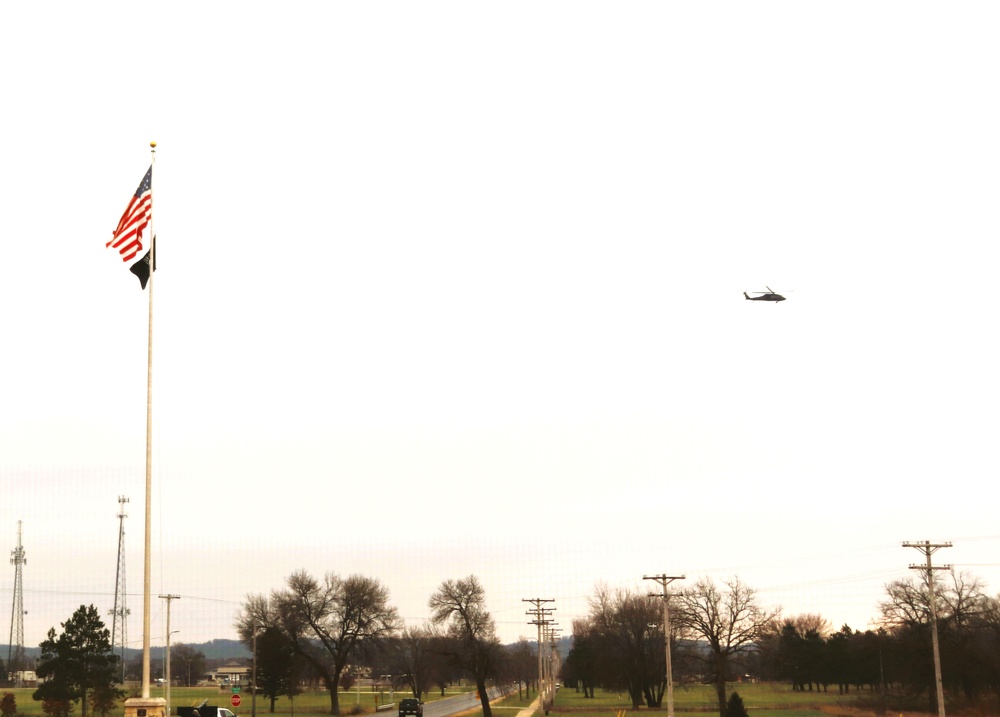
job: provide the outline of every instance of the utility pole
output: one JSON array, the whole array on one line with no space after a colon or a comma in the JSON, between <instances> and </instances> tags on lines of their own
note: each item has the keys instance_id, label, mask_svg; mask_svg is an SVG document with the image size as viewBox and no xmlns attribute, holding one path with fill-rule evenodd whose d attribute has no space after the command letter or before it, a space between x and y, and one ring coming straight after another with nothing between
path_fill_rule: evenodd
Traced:
<instances>
[{"instance_id":1,"label":"utility pole","mask_svg":"<svg viewBox=\"0 0 1000 717\"><path fill-rule=\"evenodd\" d=\"M252 647L252 663L251 706L251 717L256 717L256 693L257 671L257 625L253 624Z\"/></svg>"},{"instance_id":2,"label":"utility pole","mask_svg":"<svg viewBox=\"0 0 1000 717\"><path fill-rule=\"evenodd\" d=\"M553 622L545 617L552 614L554 608L542 608L543 603L554 602L554 599L533 598L535 599L522 599L522 602L528 602L534 606L534 610L525 613L535 618L527 624L533 624L537 626L538 661L538 692L541 705L547 716L550 703L545 695L544 686L544 666L542 653L543 647L543 627Z\"/></svg>"},{"instance_id":3,"label":"utility pole","mask_svg":"<svg viewBox=\"0 0 1000 717\"><path fill-rule=\"evenodd\" d=\"M673 683L672 676L672 665L670 635L669 598L668 586L672 581L685 579L686 576L668 576L664 574L650 576L643 576L643 580L653 580L662 586L662 594L649 594L653 597L661 597L663 605L663 622L665 649L665 662L667 705L667 717L674 717Z\"/></svg>"},{"instance_id":4,"label":"utility pole","mask_svg":"<svg viewBox=\"0 0 1000 717\"><path fill-rule=\"evenodd\" d=\"M938 717L945 717L945 710L938 633L933 570L950 570L952 565L944 565L936 566L932 565L932 554L938 549L952 546L951 542L933 544L927 541L919 542L904 542L903 547L916 548L926 556L926 565L910 564L909 569L926 570L926 578L928 586L931 623L933 656L938 713Z\"/></svg>"},{"instance_id":5,"label":"utility pole","mask_svg":"<svg viewBox=\"0 0 1000 717\"><path fill-rule=\"evenodd\" d=\"M164 668L165 690L165 704L167 717L171 715L170 708L170 690L171 686L170 665L170 624L171 602L176 599L180 599L180 596L171 594L163 595L161 593L158 597L167 601L166 635L165 662Z\"/></svg>"},{"instance_id":6,"label":"utility pole","mask_svg":"<svg viewBox=\"0 0 1000 717\"><path fill-rule=\"evenodd\" d=\"M557 623L553 623L553 627L551 627L549 633L549 640L550 650L549 654L550 668L549 672L550 676L550 687L553 700L555 693L555 677L561 665L561 659L557 647L558 633L562 632L562 628L554 627Z\"/></svg>"}]
</instances>

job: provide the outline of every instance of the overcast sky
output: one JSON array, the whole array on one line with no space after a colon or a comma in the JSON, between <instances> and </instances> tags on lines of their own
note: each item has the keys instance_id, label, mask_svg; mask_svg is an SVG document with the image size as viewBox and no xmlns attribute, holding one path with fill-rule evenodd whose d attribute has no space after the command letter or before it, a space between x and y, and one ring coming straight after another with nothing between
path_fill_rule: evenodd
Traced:
<instances>
[{"instance_id":1,"label":"overcast sky","mask_svg":"<svg viewBox=\"0 0 1000 717\"><path fill-rule=\"evenodd\" d=\"M1000 589L996 495L1000 344L997 340L1000 161L1000 6L993 2L701 2L21 3L0 9L0 238L0 477L0 543L13 549L23 520L25 644L35 646L82 603L112 609L118 544L118 495L129 496L126 536L130 640L140 645L148 296L106 242L150 162L149 141L157 142L153 188L158 257L153 310L153 644L163 644L164 592L183 596L172 607L173 642L235 637L234 616L247 593L268 593L295 569L380 578L409 625L428 619L427 598L444 579L479 575L504 640L534 635L523 598L552 598L565 635L598 583L645 591L644 573L743 579L787 615L818 612L835 626L869 627L888 581L913 576L907 565L923 559L903 541L954 541L934 556ZM0 642L8 637L15 567L0 572ZM747 302L742 293L769 287L788 296L783 303Z\"/></svg>"}]
</instances>

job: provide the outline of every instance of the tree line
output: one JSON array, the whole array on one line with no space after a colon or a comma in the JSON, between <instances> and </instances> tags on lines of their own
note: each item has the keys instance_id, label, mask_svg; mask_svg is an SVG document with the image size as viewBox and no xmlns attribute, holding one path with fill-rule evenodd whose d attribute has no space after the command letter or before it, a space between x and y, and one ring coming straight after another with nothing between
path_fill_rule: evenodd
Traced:
<instances>
[{"instance_id":1,"label":"tree line","mask_svg":"<svg viewBox=\"0 0 1000 717\"><path fill-rule=\"evenodd\" d=\"M272 711L277 696L294 694L299 684L315 680L329 692L331 715L341 714L340 691L351 686L357 675L351 671L359 667L374 675L393 675L398 684L407 686L418 699L435 687L442 690L462 676L474 681L485 717L491 717L489 686L500 683L527 687L531 681L526 665L534 669L533 651L525 640L513 646L502 646L496 632L495 622L486 606L486 593L476 576L444 581L428 599L431 618L422 626L404 627L395 607L390 605L388 589L377 579L356 574L345 578L331 572L319 579L301 570L287 577L283 588L273 590L269 595L248 595L235 624L241 639L249 646L256 644L258 691L270 698Z\"/></svg>"},{"instance_id":2,"label":"tree line","mask_svg":"<svg viewBox=\"0 0 1000 717\"><path fill-rule=\"evenodd\" d=\"M669 597L672 676L677 683L708 683L715 687L720 716L727 715L727 687L741 680L787 681L794 690L836 690L876 709L937 711L930 627L930 594L927 574L889 583L874 627L858 631L845 624L835 633L820 615L781 616L780 610L761 607L754 590L735 578L719 584L705 578ZM564 681L591 696L595 687L625 691L634 706L661 707L666 685L666 661L661 598L630 590L599 587L590 601L589 615L573 622L574 645L563 666ZM987 595L980 581L960 572L933 576L945 698L954 707L1000 705L1000 597Z\"/></svg>"},{"instance_id":3,"label":"tree line","mask_svg":"<svg viewBox=\"0 0 1000 717\"><path fill-rule=\"evenodd\" d=\"M476 576L444 581L428 600L431 617L424 626L404 627L395 607L390 605L388 590L376 579L358 575L343 578L331 572L318 579L300 570L287 578L284 587L265 595L249 595L238 613L236 627L244 643L257 654L257 691L270 699L272 713L277 696L295 697L303 684L319 684L330 692L330 714L340 715L340 690L351 687L362 669L372 675L391 675L396 686L407 687L420 699L432 688L443 689L461 678L470 678L475 684L485 717L491 717L489 687L497 684L527 689L535 675L535 649L524 639L513 645L501 645L495 623L487 608L485 591ZM52 627L43 643L36 672L43 681L33 694L48 717L67 717L78 703L83 717L90 712L107 713L123 698L121 658L113 652L109 632L93 605L80 607L62 626L60 635ZM204 655L187 646L177 645L170 655L174 673L190 685L203 672Z\"/></svg>"},{"instance_id":4,"label":"tree line","mask_svg":"<svg viewBox=\"0 0 1000 717\"><path fill-rule=\"evenodd\" d=\"M820 615L781 616L781 609L762 606L755 590L735 577L719 583L705 577L669 595L670 641L664 634L664 597L598 585L589 601L589 614L572 622L573 645L559 673L564 682L593 697L595 687L627 692L633 707L661 707L666 691L666 644L670 644L673 681L708 683L715 689L720 717L727 716L728 688L738 679L786 681L797 691L837 689L841 694L853 694L882 710L934 709L936 701L931 645L929 580L933 578L945 696L954 707L1000 704L1000 597L987 595L980 581L963 573L924 573L887 584L876 625L860 632L845 625L835 632ZM513 645L501 645L482 585L475 576L443 581L427 601L431 617L420 626L404 626L385 586L379 580L357 574L344 578L332 572L318 578L299 570L268 595L248 595L235 620L240 639L257 654L257 689L266 697L294 696L303 684L317 684L329 690L331 714L340 715L340 690L350 688L361 673L392 676L395 686L409 688L417 698L466 677L475 683L485 717L491 717L489 686L537 688L537 646L523 638ZM35 693L46 714L61 717L75 701L102 713L120 697L121 667L111 649L108 632L93 606L83 606L64 624L62 635L51 629L41 647L38 675L49 678ZM197 656L182 652L178 657L194 669Z\"/></svg>"}]
</instances>

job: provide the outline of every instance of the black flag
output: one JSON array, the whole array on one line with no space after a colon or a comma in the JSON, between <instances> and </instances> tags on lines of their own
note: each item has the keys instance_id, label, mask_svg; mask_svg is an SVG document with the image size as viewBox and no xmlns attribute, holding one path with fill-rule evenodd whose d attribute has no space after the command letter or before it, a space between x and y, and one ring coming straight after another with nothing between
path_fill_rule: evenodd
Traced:
<instances>
[{"instance_id":1,"label":"black flag","mask_svg":"<svg viewBox=\"0 0 1000 717\"><path fill-rule=\"evenodd\" d=\"M155 271L156 267L156 259L155 255L156 243L156 238L154 234L152 245L152 249L145 254L141 259L133 264L129 270L138 277L143 291L150 277L150 254L152 251L152 270Z\"/></svg>"}]
</instances>

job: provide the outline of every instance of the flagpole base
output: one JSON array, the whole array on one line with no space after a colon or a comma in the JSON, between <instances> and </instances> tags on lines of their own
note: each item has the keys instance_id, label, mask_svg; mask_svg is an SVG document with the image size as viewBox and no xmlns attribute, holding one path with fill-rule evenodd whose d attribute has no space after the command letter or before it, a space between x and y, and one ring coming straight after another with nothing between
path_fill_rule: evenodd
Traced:
<instances>
[{"instance_id":1,"label":"flagpole base","mask_svg":"<svg viewBox=\"0 0 1000 717\"><path fill-rule=\"evenodd\" d=\"M168 717L166 713L166 700L163 698L153 698L136 697L125 700L124 707L124 717Z\"/></svg>"}]
</instances>

